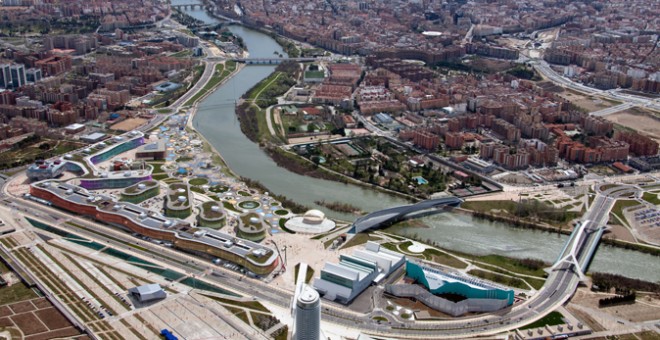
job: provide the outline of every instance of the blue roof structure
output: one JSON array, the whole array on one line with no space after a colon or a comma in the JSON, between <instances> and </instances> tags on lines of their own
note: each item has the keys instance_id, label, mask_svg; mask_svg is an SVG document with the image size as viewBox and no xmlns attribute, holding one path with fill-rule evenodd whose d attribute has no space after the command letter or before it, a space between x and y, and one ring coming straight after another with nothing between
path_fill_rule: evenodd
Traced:
<instances>
[{"instance_id":1,"label":"blue roof structure","mask_svg":"<svg viewBox=\"0 0 660 340\"><path fill-rule=\"evenodd\" d=\"M503 289L472 277L455 275L435 269L421 266L410 261L406 261L406 275L425 286L433 295L448 294L454 294L463 296L469 299L491 299L506 300L508 305L514 304L514 291L510 289Z\"/></svg>"}]
</instances>

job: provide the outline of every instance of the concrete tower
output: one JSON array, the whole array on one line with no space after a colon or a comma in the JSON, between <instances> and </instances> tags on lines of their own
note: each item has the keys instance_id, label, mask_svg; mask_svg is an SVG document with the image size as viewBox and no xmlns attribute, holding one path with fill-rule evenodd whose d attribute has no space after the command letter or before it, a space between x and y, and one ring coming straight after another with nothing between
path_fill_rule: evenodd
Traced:
<instances>
[{"instance_id":1,"label":"concrete tower","mask_svg":"<svg viewBox=\"0 0 660 340\"><path fill-rule=\"evenodd\" d=\"M293 340L319 340L321 332L320 327L321 310L320 303L320 297L317 291L307 284L303 284L302 288L299 293L295 302L295 326L293 336Z\"/></svg>"}]
</instances>

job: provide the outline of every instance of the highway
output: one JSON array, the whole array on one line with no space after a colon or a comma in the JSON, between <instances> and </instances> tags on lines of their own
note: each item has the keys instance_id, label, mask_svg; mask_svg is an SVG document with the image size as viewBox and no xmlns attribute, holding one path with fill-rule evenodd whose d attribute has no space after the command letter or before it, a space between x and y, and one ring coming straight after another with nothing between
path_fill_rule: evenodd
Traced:
<instances>
[{"instance_id":1,"label":"highway","mask_svg":"<svg viewBox=\"0 0 660 340\"><path fill-rule=\"evenodd\" d=\"M430 321L426 322L396 321L386 324L376 324L371 318L371 314L354 313L344 306L323 300L323 321L362 331L369 334L400 338L424 338L442 336L446 338L459 338L467 336L492 335L525 325L541 318L567 301L573 294L580 280L574 264L562 261L549 275L543 288L525 302L512 308L508 311L449 321ZM36 217L49 224L113 246L126 252L137 253L148 259L156 259L167 265L189 275L201 277L246 296L250 296L288 309L294 292L281 289L264 282L246 277L185 253L139 240L124 232L38 203L6 195L6 186L3 186L3 197L2 204L21 209L20 213ZM599 195L590 209L585 215L586 221L602 221L607 215L613 203L611 198ZM573 241L567 248L577 250L581 264L586 264L590 259L591 253L585 250L597 243L597 234L592 232L580 238L579 242ZM101 235L78 228L67 226L61 222L69 220L101 232L107 236ZM585 229L596 230L598 222L591 222L580 225ZM141 251L127 245L138 242L148 251Z\"/></svg>"},{"instance_id":2,"label":"highway","mask_svg":"<svg viewBox=\"0 0 660 340\"><path fill-rule=\"evenodd\" d=\"M620 93L619 90L610 90L606 91L597 89L578 83L566 78L554 71L546 61L542 60L533 60L531 62L535 70L557 85L588 95L600 97L607 100L623 102L623 104L607 109L594 112L600 116L605 115L619 111L635 106L645 107L654 110L660 110L660 98L656 99L647 98L629 94Z\"/></svg>"}]
</instances>

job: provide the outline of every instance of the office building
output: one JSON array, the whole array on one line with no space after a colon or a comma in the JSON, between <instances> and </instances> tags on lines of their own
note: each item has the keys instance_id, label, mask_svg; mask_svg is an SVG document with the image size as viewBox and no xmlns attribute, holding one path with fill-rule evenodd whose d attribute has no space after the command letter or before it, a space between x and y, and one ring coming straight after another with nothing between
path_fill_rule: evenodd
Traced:
<instances>
[{"instance_id":1,"label":"office building","mask_svg":"<svg viewBox=\"0 0 660 340\"><path fill-rule=\"evenodd\" d=\"M38 82L42 80L42 70L37 68L31 68L33 69L29 69L25 72L26 76L26 80L29 82L34 83Z\"/></svg>"},{"instance_id":2,"label":"office building","mask_svg":"<svg viewBox=\"0 0 660 340\"><path fill-rule=\"evenodd\" d=\"M0 88L6 88L4 89L10 88L12 87L11 80L10 64L0 64Z\"/></svg>"},{"instance_id":3,"label":"office building","mask_svg":"<svg viewBox=\"0 0 660 340\"><path fill-rule=\"evenodd\" d=\"M11 83L13 88L18 88L27 84L27 81L25 71L25 67L26 66L22 65L15 64L10 66L11 79Z\"/></svg>"},{"instance_id":4,"label":"office building","mask_svg":"<svg viewBox=\"0 0 660 340\"><path fill-rule=\"evenodd\" d=\"M306 284L302 284L300 291L297 295L295 303L295 317L293 339L296 340L319 340L321 333L320 325L321 311L321 306L319 293L313 288Z\"/></svg>"}]
</instances>

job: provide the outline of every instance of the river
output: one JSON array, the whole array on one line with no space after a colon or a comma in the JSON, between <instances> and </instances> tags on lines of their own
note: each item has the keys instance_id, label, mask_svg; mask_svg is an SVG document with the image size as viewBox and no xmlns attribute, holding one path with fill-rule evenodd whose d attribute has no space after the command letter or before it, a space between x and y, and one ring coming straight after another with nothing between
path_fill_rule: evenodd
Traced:
<instances>
[{"instance_id":1,"label":"river","mask_svg":"<svg viewBox=\"0 0 660 340\"><path fill-rule=\"evenodd\" d=\"M235 101L250 88L273 72L275 66L246 66L223 86L219 88L200 103L192 124L221 154L234 173L259 181L275 193L283 195L297 202L326 212L329 217L352 221L356 216L337 213L315 205L315 200L339 201L351 204L367 212L406 203L403 199L355 185L342 184L298 175L279 167L254 143L247 139L241 131L234 109ZM475 254L496 254L520 258L529 257L554 262L568 237L540 231L513 228L503 223L484 221L465 214L445 213L421 219L430 228L409 228L403 232L407 235L417 234L423 239L428 239L446 249ZM642 253L601 245L589 270L613 273L655 282L660 281L660 258ZM284 53L279 45L270 37L259 32L239 26L230 26L230 30L243 38L251 57L271 58L275 52ZM218 23L202 10L187 11L192 16L209 23ZM191 0L172 0L173 4L198 2Z\"/></svg>"}]
</instances>

